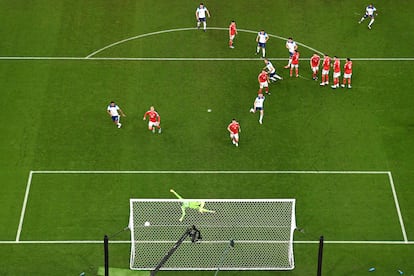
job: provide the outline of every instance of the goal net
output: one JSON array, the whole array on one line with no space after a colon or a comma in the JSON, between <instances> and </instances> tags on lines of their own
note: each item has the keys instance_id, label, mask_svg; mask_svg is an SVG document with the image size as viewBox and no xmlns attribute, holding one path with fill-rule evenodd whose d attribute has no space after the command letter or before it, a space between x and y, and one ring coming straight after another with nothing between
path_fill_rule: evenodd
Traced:
<instances>
[{"instance_id":1,"label":"goal net","mask_svg":"<svg viewBox=\"0 0 414 276\"><path fill-rule=\"evenodd\" d=\"M295 212L295 199L187 199L183 200L149 199L130 199L130 216L129 227L131 231L131 249L130 268L134 270L153 270L160 261L189 227L195 225L200 231L202 238L201 243L192 243L190 239L185 240L160 270L214 270L218 267L222 270L290 270L294 268L293 235L296 227ZM190 202L196 201L205 203L204 208L215 211L215 213L201 213L195 209L187 208L185 217L181 223L179 220L182 214L181 208L183 201ZM229 240L234 240L234 247L229 247Z\"/></svg>"}]
</instances>

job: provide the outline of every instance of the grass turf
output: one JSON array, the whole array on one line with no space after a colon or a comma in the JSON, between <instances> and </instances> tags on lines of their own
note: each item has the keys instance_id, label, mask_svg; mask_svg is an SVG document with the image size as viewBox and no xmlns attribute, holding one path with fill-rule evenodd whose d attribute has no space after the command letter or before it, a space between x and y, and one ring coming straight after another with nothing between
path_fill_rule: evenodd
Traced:
<instances>
[{"instance_id":1,"label":"grass turf","mask_svg":"<svg viewBox=\"0 0 414 276\"><path fill-rule=\"evenodd\" d=\"M0 66L3 102L11 116L4 116L1 141L0 240L15 240L29 170L293 170L391 170L409 239L413 230L414 215L409 206L414 193L411 187L414 142L412 123L414 116L411 106L414 101L411 91L414 69L412 61L354 61L353 89L334 91L303 79L289 79L281 61L274 61L285 80L271 87L272 94L265 102L266 111L263 128L258 126L256 116L248 113L257 89L256 76L263 65L262 61L130 61L0 60ZM136 196L165 197L170 187L187 191L198 185L206 189L196 197L229 198L298 197L298 222L308 231L294 237L298 240L317 240L318 235L325 234L327 239L396 240L402 239L387 177L338 177L333 180L328 177L258 177L257 181L222 177L163 178L156 176L144 179L113 176L108 179L61 177L39 179L35 175L22 234L22 240L43 239L99 239L106 233L117 231L125 225L128 216L127 199ZM193 11L198 3L169 6L167 17L164 11L168 1L124 1L114 7L112 2L90 1L61 1L50 6L50 1L43 0L27 5L24 1L5 2L1 14L4 28L0 29L2 56L63 56L84 57L108 44L136 35L168 29L194 27ZM367 3L312 1L297 3L286 1L272 1L263 15L260 6L248 1L226 1L222 3L206 3L212 14L209 26L226 27L231 19L236 19L239 28L250 30L264 29L270 33L293 38L323 52L342 57L413 57L412 49L396 43L396 32L402 35L405 42L413 41L412 24L408 12L413 8L410 2L375 3L380 14L370 32L364 24L356 24ZM255 33L239 32L235 52L227 49L227 31L213 29L205 34L191 30L164 34L131 41L99 53L97 57L253 57ZM102 264L101 245L0 244L3 259L0 275L74 275L83 271L93 275ZM412 245L328 244L326 248L324 267L327 274L363 275L370 266L377 266L376 275L389 275L399 269L412 273L414 269L408 256L413 256ZM316 270L316 245L299 243L295 247L296 269L288 274L305 275ZM164 133L159 136L148 132L141 117L151 104L155 105L163 120ZM124 129L116 130L105 113L106 104L114 98L129 117L123 119ZM233 116L240 120L242 127L240 149L231 147L225 128ZM113 244L111 248L111 266L127 268L129 245ZM272 37L268 44L268 56L287 57L283 41ZM299 72L305 77L311 76L304 59ZM193 275L193 272L160 272L167 275ZM302 57L310 57L311 50L300 47ZM266 275L272 272L245 272L246 275ZM220 272L238 276L241 272Z\"/></svg>"}]
</instances>

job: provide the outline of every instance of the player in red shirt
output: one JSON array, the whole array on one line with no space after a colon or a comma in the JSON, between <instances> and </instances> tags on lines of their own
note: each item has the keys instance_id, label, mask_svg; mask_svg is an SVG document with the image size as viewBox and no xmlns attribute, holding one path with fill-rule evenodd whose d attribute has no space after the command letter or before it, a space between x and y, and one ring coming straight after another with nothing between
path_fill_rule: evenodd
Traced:
<instances>
[{"instance_id":1,"label":"player in red shirt","mask_svg":"<svg viewBox=\"0 0 414 276\"><path fill-rule=\"evenodd\" d=\"M339 78L341 74L340 61L340 59L338 57L334 56L333 71L333 85L331 86L334 90L335 89L339 87Z\"/></svg>"},{"instance_id":2,"label":"player in red shirt","mask_svg":"<svg viewBox=\"0 0 414 276\"><path fill-rule=\"evenodd\" d=\"M300 76L299 75L299 57L300 55L298 51L296 49L293 54L290 69L290 77L292 77L293 68L294 70L295 68L296 77Z\"/></svg>"},{"instance_id":3,"label":"player in red shirt","mask_svg":"<svg viewBox=\"0 0 414 276\"><path fill-rule=\"evenodd\" d=\"M147 111L144 115L143 120L146 120L146 117L149 116L148 129L155 133L155 127L158 128L158 133L161 133L160 118L159 114L156 112L153 106L151 106L149 111Z\"/></svg>"},{"instance_id":4,"label":"player in red shirt","mask_svg":"<svg viewBox=\"0 0 414 276\"><path fill-rule=\"evenodd\" d=\"M239 123L234 119L232 119L232 122L228 125L227 130L229 131L232 142L236 147L238 147L239 139L239 132L241 132L241 129Z\"/></svg>"},{"instance_id":5,"label":"player in red shirt","mask_svg":"<svg viewBox=\"0 0 414 276\"><path fill-rule=\"evenodd\" d=\"M234 48L233 43L233 41L235 37L237 34L237 29L235 21L233 20L229 26L229 46L230 48Z\"/></svg>"},{"instance_id":6,"label":"player in red shirt","mask_svg":"<svg viewBox=\"0 0 414 276\"><path fill-rule=\"evenodd\" d=\"M343 83L341 86L341 87L345 87L347 78L348 80L348 88L351 88L351 84L352 70L352 62L350 58L345 59L347 60L344 66L344 70Z\"/></svg>"},{"instance_id":7,"label":"player in red shirt","mask_svg":"<svg viewBox=\"0 0 414 276\"><path fill-rule=\"evenodd\" d=\"M263 69L259 75L258 74L259 89L258 94L262 94L262 91L264 87L265 89L265 93L270 95L268 85L269 82L269 78L267 72L264 70Z\"/></svg>"},{"instance_id":8,"label":"player in red shirt","mask_svg":"<svg viewBox=\"0 0 414 276\"><path fill-rule=\"evenodd\" d=\"M331 64L331 59L328 54L324 54L324 57L322 67L321 83L319 84L322 86L328 85L329 83L329 72Z\"/></svg>"},{"instance_id":9,"label":"player in red shirt","mask_svg":"<svg viewBox=\"0 0 414 276\"><path fill-rule=\"evenodd\" d=\"M319 70L320 60L320 56L316 53L314 53L310 60L310 64L312 72L312 79L316 81L318 79L317 76Z\"/></svg>"}]
</instances>

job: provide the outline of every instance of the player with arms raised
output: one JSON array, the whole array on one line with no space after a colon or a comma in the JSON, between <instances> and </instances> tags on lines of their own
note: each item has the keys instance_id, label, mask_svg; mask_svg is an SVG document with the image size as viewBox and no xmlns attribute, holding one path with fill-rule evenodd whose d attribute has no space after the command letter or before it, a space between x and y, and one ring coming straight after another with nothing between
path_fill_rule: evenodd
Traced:
<instances>
[{"instance_id":1,"label":"player with arms raised","mask_svg":"<svg viewBox=\"0 0 414 276\"><path fill-rule=\"evenodd\" d=\"M310 65L312 72L312 79L316 81L318 79L317 76L319 70L320 60L320 56L316 53L314 53L310 60Z\"/></svg>"},{"instance_id":2,"label":"player with arms raised","mask_svg":"<svg viewBox=\"0 0 414 276\"><path fill-rule=\"evenodd\" d=\"M239 139L239 132L241 132L241 129L239 123L234 119L232 119L232 122L228 125L227 130L229 131L232 142L236 147L238 147Z\"/></svg>"},{"instance_id":3,"label":"player with arms raised","mask_svg":"<svg viewBox=\"0 0 414 276\"><path fill-rule=\"evenodd\" d=\"M376 13L376 8L374 7L372 3L366 7L366 10L364 16L360 19L359 24L362 23L367 17L371 18L371 19L368 25L368 28L371 29L371 27L375 20L375 16L379 14Z\"/></svg>"},{"instance_id":4,"label":"player with arms raised","mask_svg":"<svg viewBox=\"0 0 414 276\"><path fill-rule=\"evenodd\" d=\"M339 78L341 74L340 61L340 59L336 56L334 56L333 71L333 86L332 84L331 88L335 89L339 87Z\"/></svg>"},{"instance_id":5,"label":"player with arms raised","mask_svg":"<svg viewBox=\"0 0 414 276\"><path fill-rule=\"evenodd\" d=\"M262 30L260 31L259 31L257 36L256 39L257 44L256 55L259 54L261 48L262 52L262 57L265 58L266 52L266 44L269 38L268 34L263 30Z\"/></svg>"},{"instance_id":6,"label":"player with arms raised","mask_svg":"<svg viewBox=\"0 0 414 276\"><path fill-rule=\"evenodd\" d=\"M348 88L351 88L351 84L352 70L352 62L350 58L345 59L347 60L344 66L344 70L343 83L341 86L341 87L345 87L346 83L346 80L348 80Z\"/></svg>"},{"instance_id":7,"label":"player with arms raised","mask_svg":"<svg viewBox=\"0 0 414 276\"><path fill-rule=\"evenodd\" d=\"M197 21L197 28L200 29L201 22L203 22L203 31L206 32L206 16L207 14L210 19L210 14L208 10L204 5L203 3L200 3L199 7L196 10L195 14Z\"/></svg>"},{"instance_id":8,"label":"player with arms raised","mask_svg":"<svg viewBox=\"0 0 414 276\"><path fill-rule=\"evenodd\" d=\"M234 39L237 34L237 29L235 21L234 20L232 21L231 22L229 26L229 47L233 49L234 47L233 43Z\"/></svg>"},{"instance_id":9,"label":"player with arms raised","mask_svg":"<svg viewBox=\"0 0 414 276\"><path fill-rule=\"evenodd\" d=\"M331 63L331 59L328 54L324 54L324 57L322 65L322 70L321 81L320 86L324 86L329 84L329 74Z\"/></svg>"},{"instance_id":10,"label":"player with arms raised","mask_svg":"<svg viewBox=\"0 0 414 276\"><path fill-rule=\"evenodd\" d=\"M154 133L155 133L155 128L158 128L158 133L161 133L160 118L159 114L156 112L153 106L151 106L149 110L144 114L143 120L146 120L147 115L149 117L148 128L148 129Z\"/></svg>"}]
</instances>

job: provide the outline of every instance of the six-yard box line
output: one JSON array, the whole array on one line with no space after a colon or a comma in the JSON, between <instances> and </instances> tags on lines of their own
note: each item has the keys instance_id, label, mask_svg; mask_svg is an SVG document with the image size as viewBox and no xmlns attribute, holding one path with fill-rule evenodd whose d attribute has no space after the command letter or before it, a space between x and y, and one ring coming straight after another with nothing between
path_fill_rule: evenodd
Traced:
<instances>
[{"instance_id":1,"label":"six-yard box line","mask_svg":"<svg viewBox=\"0 0 414 276\"><path fill-rule=\"evenodd\" d=\"M120 171L61 171L57 170L55 171L30 171L27 183L18 227L15 241L0 241L0 243L102 243L102 241L20 241L20 237L23 225L25 213L31 185L33 174L155 174L153 173L160 174L358 174L373 175L377 174L382 175L388 175L389 182L391 187L395 205L397 212L403 237L403 241L327 241L327 243L339 243L343 244L362 243L387 244L414 244L414 242L408 241L403 219L401 212L395 187L391 171L301 171L297 170L285 171L273 171L269 170L259 171L237 171L231 170L227 171L213 170L200 171L194 170L185 171L181 170L172 170L134 171L128 171L130 170ZM318 241L309 241L299 242L294 243L315 243ZM118 243L128 243L131 241L118 241Z\"/></svg>"}]
</instances>

